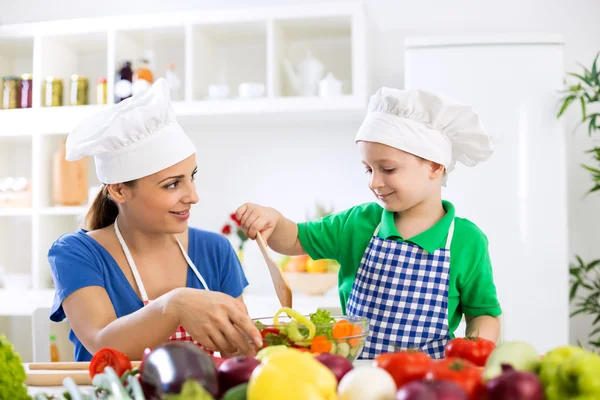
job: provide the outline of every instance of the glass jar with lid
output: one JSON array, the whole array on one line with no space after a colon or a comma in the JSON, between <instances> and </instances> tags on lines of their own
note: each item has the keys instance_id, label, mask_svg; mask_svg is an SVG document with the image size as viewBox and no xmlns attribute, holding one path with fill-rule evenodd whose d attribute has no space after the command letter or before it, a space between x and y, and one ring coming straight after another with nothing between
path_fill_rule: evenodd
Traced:
<instances>
[{"instance_id":1,"label":"glass jar with lid","mask_svg":"<svg viewBox=\"0 0 600 400\"><path fill-rule=\"evenodd\" d=\"M32 83L32 74L24 74L21 76L20 87L20 108L32 108L32 94L33 90Z\"/></svg>"},{"instance_id":2,"label":"glass jar with lid","mask_svg":"<svg viewBox=\"0 0 600 400\"><path fill-rule=\"evenodd\" d=\"M20 87L20 78L16 76L4 76L2 79L2 85L1 90L2 96L1 109L12 109L19 108L20 104L20 95L19 91Z\"/></svg>"}]
</instances>

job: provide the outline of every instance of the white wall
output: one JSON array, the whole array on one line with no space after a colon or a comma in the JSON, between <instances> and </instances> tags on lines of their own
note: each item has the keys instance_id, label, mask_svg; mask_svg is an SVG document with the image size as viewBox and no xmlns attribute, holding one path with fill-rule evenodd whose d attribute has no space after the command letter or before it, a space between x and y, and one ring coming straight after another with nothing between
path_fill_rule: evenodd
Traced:
<instances>
[{"instance_id":1,"label":"white wall","mask_svg":"<svg viewBox=\"0 0 600 400\"><path fill-rule=\"evenodd\" d=\"M225 218L227 211L246 200L262 201L280 207L294 218L303 218L306 208L312 205L316 192L322 200L338 199L335 204L338 209L368 198L357 160L353 156L352 136L358 123L350 122L342 127L295 133L284 127L272 128L268 131L250 132L243 130L209 135L210 131L203 131L197 140L201 166L206 168L201 175L199 185L202 201L192 222L213 229L220 228L220 214ZM370 13L372 61L372 87L386 86L403 87L403 41L405 36L537 32L562 34L565 39L565 68L569 71L576 70L578 61L588 66L600 47L600 3L596 0L510 0L499 2L472 0L456 0L451 2L442 0L404 1L398 0L366 0L366 4ZM262 6L300 3L295 1L262 0L258 1L223 0L219 2L200 0L135 0L123 1L115 0L76 2L57 0L52 2L0 0L0 23L12 23L52 19L195 9L200 8ZM576 125L578 114L574 111L567 115L568 155L570 248L572 254L579 254L588 260L600 256L597 240L600 236L600 201L597 195L582 200L582 196L590 185L589 174L579 167L587 158L581 153L593 145L583 128L572 134L571 129ZM577 337L584 339L589 321L576 319L571 325L572 341ZM272 136L280 147L277 154L272 154L263 146ZM265 158L272 156L280 165L274 170L267 169ZM233 187L235 177L243 180L237 188ZM324 149L323 143L332 144L332 149ZM321 3L314 0L301 3ZM249 167L256 160L256 168Z\"/></svg>"}]
</instances>

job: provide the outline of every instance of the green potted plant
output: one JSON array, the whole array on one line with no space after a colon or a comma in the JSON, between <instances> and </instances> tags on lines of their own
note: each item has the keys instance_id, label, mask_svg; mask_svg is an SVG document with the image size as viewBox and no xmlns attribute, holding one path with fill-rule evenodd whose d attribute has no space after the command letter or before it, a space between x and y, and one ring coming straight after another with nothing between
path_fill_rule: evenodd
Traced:
<instances>
[{"instance_id":1,"label":"green potted plant","mask_svg":"<svg viewBox=\"0 0 600 400\"><path fill-rule=\"evenodd\" d=\"M586 263L581 257L576 256L577 262L570 265L570 301L574 307L570 317L578 315L590 315L595 318L592 323L592 329L588 336L588 344L596 349L600 349L600 259ZM583 73L567 73L576 81L572 84L567 84L561 100L561 105L557 118L561 117L571 105L576 104L580 106L582 115L581 124L587 123L588 133L591 137L600 131L600 111L588 112L600 104L600 71L597 63L600 52L595 58L590 69L582 65ZM595 165L582 165L591 175L593 184L587 194L600 191L600 147L596 146L586 152L592 155Z\"/></svg>"}]
</instances>

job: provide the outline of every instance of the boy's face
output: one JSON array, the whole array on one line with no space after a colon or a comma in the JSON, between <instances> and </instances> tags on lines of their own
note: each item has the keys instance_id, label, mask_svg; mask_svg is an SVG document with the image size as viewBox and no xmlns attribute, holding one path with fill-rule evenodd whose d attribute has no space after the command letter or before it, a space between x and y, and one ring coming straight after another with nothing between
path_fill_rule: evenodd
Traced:
<instances>
[{"instance_id":1,"label":"boy's face","mask_svg":"<svg viewBox=\"0 0 600 400\"><path fill-rule=\"evenodd\" d=\"M360 141L358 144L359 152L369 178L369 187L383 206L389 211L398 212L403 212L417 205L432 195L439 194L444 168L438 164L423 159L398 149L377 143Z\"/></svg>"}]
</instances>

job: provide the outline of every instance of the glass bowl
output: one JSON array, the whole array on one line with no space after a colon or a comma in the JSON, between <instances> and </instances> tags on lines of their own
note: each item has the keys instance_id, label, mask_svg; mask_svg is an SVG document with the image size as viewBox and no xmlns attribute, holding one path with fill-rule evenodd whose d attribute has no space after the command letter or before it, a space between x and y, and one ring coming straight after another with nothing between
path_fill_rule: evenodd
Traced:
<instances>
[{"instance_id":1,"label":"glass bowl","mask_svg":"<svg viewBox=\"0 0 600 400\"><path fill-rule=\"evenodd\" d=\"M274 325L273 317L265 318L256 318L252 320L261 332L264 346L285 345L303 351L314 353L322 353L326 352L339 355L353 361L357 359L364 347L365 341L369 331L369 321L366 317L344 316L332 316L335 322L316 325L316 334L312 339L292 340L287 333L296 329L290 325L295 325L302 336L306 337L308 330L304 325L286 316L279 316L279 326ZM310 317L305 314L306 319Z\"/></svg>"}]
</instances>

